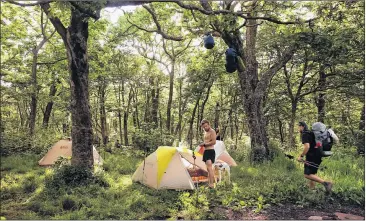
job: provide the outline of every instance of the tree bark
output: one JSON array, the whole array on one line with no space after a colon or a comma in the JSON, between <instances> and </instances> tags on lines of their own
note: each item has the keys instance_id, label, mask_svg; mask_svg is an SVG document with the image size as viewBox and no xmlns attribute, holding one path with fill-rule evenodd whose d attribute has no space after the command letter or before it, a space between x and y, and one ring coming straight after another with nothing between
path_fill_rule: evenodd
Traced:
<instances>
[{"instance_id":1,"label":"tree bark","mask_svg":"<svg viewBox=\"0 0 366 221\"><path fill-rule=\"evenodd\" d=\"M71 164L77 166L86 167L92 169L93 167L93 148L92 150L93 135L89 102L89 91L88 78L89 70L87 50L88 30L88 17L82 14L77 10L73 9L71 12L71 22L69 27L67 30L66 41L68 56L69 66L71 77L71 96L72 100L71 102L72 124L72 157Z\"/></svg>"},{"instance_id":2,"label":"tree bark","mask_svg":"<svg viewBox=\"0 0 366 221\"><path fill-rule=\"evenodd\" d=\"M173 95L174 84L175 66L175 59L172 59L171 70L169 74L169 94L167 108L167 118L166 127L168 132L170 133L171 121L171 110Z\"/></svg>"},{"instance_id":3,"label":"tree bark","mask_svg":"<svg viewBox=\"0 0 366 221\"><path fill-rule=\"evenodd\" d=\"M144 122L149 123L150 123L151 120L150 115L150 98L151 96L148 90L147 92L146 90L145 94L146 102L145 107Z\"/></svg>"},{"instance_id":4,"label":"tree bark","mask_svg":"<svg viewBox=\"0 0 366 221\"><path fill-rule=\"evenodd\" d=\"M153 84L150 84L154 86L151 92L152 100L152 107L151 112L152 120L154 124L154 126L155 130L158 126L158 118L159 100L159 93L160 95L159 83L158 81L154 82L154 78L151 83Z\"/></svg>"},{"instance_id":5,"label":"tree bark","mask_svg":"<svg viewBox=\"0 0 366 221\"><path fill-rule=\"evenodd\" d=\"M32 87L31 100L30 109L31 107L29 118L30 116L29 123L29 129L30 129L29 133L31 137L34 135L35 125L36 119L37 99L37 90L38 92L37 86L38 88L37 81L37 69L38 51L36 47L33 51L33 55L32 74Z\"/></svg>"},{"instance_id":6,"label":"tree bark","mask_svg":"<svg viewBox=\"0 0 366 221\"><path fill-rule=\"evenodd\" d=\"M53 99L56 94L57 90L56 86L56 82L53 82L50 88L49 97L50 101L47 104L46 108L44 112L43 123L43 127L46 128L48 127L50 116L52 111L53 103Z\"/></svg>"},{"instance_id":7,"label":"tree bark","mask_svg":"<svg viewBox=\"0 0 366 221\"><path fill-rule=\"evenodd\" d=\"M93 169L93 138L92 121L89 103L89 89L88 80L89 70L87 49L88 35L88 20L90 16L82 13L76 8L71 8L71 18L70 25L66 30L60 19L50 13L50 3L41 3L40 5L49 18L55 28L60 35L64 43L67 53L68 63L70 75L71 103L70 107L72 116L72 154L71 165Z\"/></svg>"},{"instance_id":8,"label":"tree bark","mask_svg":"<svg viewBox=\"0 0 366 221\"><path fill-rule=\"evenodd\" d=\"M361 131L365 131L365 103L364 103L362 108L361 113L359 125L359 130Z\"/></svg>"},{"instance_id":9,"label":"tree bark","mask_svg":"<svg viewBox=\"0 0 366 221\"><path fill-rule=\"evenodd\" d=\"M25 124L25 121L23 115L19 102L18 101L17 106L20 119L21 126L22 128Z\"/></svg>"},{"instance_id":10,"label":"tree bark","mask_svg":"<svg viewBox=\"0 0 366 221\"><path fill-rule=\"evenodd\" d=\"M210 92L212 85L211 83L208 87L205 99L204 99L202 104L201 106L200 117L199 122L201 122L204 117L204 112L205 106L209 98Z\"/></svg>"},{"instance_id":11,"label":"tree bark","mask_svg":"<svg viewBox=\"0 0 366 221\"><path fill-rule=\"evenodd\" d=\"M103 145L107 145L108 139L107 132L106 113L105 106L106 92L106 88L107 86L104 78L100 78L99 87L99 101L100 109L99 107L100 115L101 133L102 137Z\"/></svg>"},{"instance_id":12,"label":"tree bark","mask_svg":"<svg viewBox=\"0 0 366 221\"><path fill-rule=\"evenodd\" d=\"M364 143L365 137L365 103L364 103L362 108L361 113L359 125L358 129L359 129L357 133L356 142L357 150L358 154L363 154L364 156L365 150L365 141Z\"/></svg>"},{"instance_id":13,"label":"tree bark","mask_svg":"<svg viewBox=\"0 0 366 221\"><path fill-rule=\"evenodd\" d=\"M277 118L278 122L280 136L281 145L282 144L284 143L283 125L283 124L280 118Z\"/></svg>"},{"instance_id":14,"label":"tree bark","mask_svg":"<svg viewBox=\"0 0 366 221\"><path fill-rule=\"evenodd\" d=\"M139 114L138 109L138 90L136 89L134 90L133 91L133 98L135 110L135 116L137 128L141 129L140 128ZM132 91L132 88L131 89Z\"/></svg>"},{"instance_id":15,"label":"tree bark","mask_svg":"<svg viewBox=\"0 0 366 221\"><path fill-rule=\"evenodd\" d=\"M196 103L193 110L189 124L189 129L187 137L187 139L189 142L190 147L192 147L193 143L193 125L194 121L197 108L198 107L200 98L198 97L196 101Z\"/></svg>"},{"instance_id":16,"label":"tree bark","mask_svg":"<svg viewBox=\"0 0 366 221\"><path fill-rule=\"evenodd\" d=\"M197 109L197 113L196 128L196 132L195 136L197 140L200 135L200 132L199 134L200 130L200 110L199 105L200 101L199 99Z\"/></svg>"},{"instance_id":17,"label":"tree bark","mask_svg":"<svg viewBox=\"0 0 366 221\"><path fill-rule=\"evenodd\" d=\"M259 81L258 70L258 63L256 57L256 49L257 29L258 25L256 19L248 19L246 29L246 42L245 49L239 31L236 31L232 34L227 31L222 32L222 37L226 44L235 48L238 54L239 61L238 64L238 71L239 81L243 96L243 104L246 115L246 119L248 124L249 134L251 138L252 158L253 161L261 161L267 158L269 154L267 133L263 110L263 99L267 91L268 86L272 78L278 71L281 68L289 61L297 48L296 46L292 46L286 49L281 57L267 70L261 73L261 78Z\"/></svg>"},{"instance_id":18,"label":"tree bark","mask_svg":"<svg viewBox=\"0 0 366 221\"><path fill-rule=\"evenodd\" d=\"M183 106L182 101L182 80L179 80L179 89L178 93L179 91L178 102L178 121L174 135L175 134L176 136L179 132L179 141L181 141L181 132L180 134L182 120L183 116L182 115L183 110L182 109L182 104Z\"/></svg>"},{"instance_id":19,"label":"tree bark","mask_svg":"<svg viewBox=\"0 0 366 221\"><path fill-rule=\"evenodd\" d=\"M119 83L118 88L118 105L119 103L118 112L118 118L119 128L119 132L120 142L124 141L123 140L122 125L122 115L121 110L122 106L120 105L122 105L121 100L121 87ZM124 82L121 83L124 84Z\"/></svg>"},{"instance_id":20,"label":"tree bark","mask_svg":"<svg viewBox=\"0 0 366 221\"><path fill-rule=\"evenodd\" d=\"M298 100L293 100L291 106L291 117L289 127L289 148L295 147L294 146L295 142L295 138L294 133L296 117L297 105Z\"/></svg>"},{"instance_id":21,"label":"tree bark","mask_svg":"<svg viewBox=\"0 0 366 221\"><path fill-rule=\"evenodd\" d=\"M318 113L318 122L320 122L324 123L325 117L325 96L325 92L323 92L326 88L326 79L325 68L322 64L319 71L319 77L318 86L320 91L318 97L317 103Z\"/></svg>"},{"instance_id":22,"label":"tree bark","mask_svg":"<svg viewBox=\"0 0 366 221\"><path fill-rule=\"evenodd\" d=\"M129 145L128 134L128 120L129 112L131 104L131 101L133 97L132 89L130 89L128 100L128 103L127 108L124 113L124 120L123 118L124 126L124 137L125 145L127 146Z\"/></svg>"},{"instance_id":23,"label":"tree bark","mask_svg":"<svg viewBox=\"0 0 366 221\"><path fill-rule=\"evenodd\" d=\"M219 102L216 103L215 114L214 127L217 128L219 127L219 123L220 111L220 106Z\"/></svg>"}]
</instances>

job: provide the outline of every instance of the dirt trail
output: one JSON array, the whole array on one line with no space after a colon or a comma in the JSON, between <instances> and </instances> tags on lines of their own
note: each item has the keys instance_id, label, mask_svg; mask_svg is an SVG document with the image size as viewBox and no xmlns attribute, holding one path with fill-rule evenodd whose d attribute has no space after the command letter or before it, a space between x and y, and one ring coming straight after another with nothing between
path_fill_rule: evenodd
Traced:
<instances>
[{"instance_id":1,"label":"dirt trail","mask_svg":"<svg viewBox=\"0 0 366 221\"><path fill-rule=\"evenodd\" d=\"M365 211L361 206L357 207L353 206L340 206L332 205L328 207L322 208L318 208L300 207L296 205L290 204L280 205L272 206L258 213L254 213L251 209L246 209L239 211L233 211L232 209L216 208L215 212L225 213L227 219L232 220L310 220L364 220L365 215Z\"/></svg>"}]
</instances>

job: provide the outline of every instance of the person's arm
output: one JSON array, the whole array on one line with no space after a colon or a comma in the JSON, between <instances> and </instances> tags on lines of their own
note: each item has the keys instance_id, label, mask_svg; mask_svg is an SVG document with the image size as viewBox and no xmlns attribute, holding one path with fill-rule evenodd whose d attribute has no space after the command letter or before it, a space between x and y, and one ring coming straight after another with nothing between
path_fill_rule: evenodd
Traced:
<instances>
[{"instance_id":1,"label":"person's arm","mask_svg":"<svg viewBox=\"0 0 366 221\"><path fill-rule=\"evenodd\" d=\"M301 155L299 156L298 161L302 161L304 156L306 156L306 155L310 148L310 144L309 143L305 143L304 145L304 149Z\"/></svg>"},{"instance_id":2,"label":"person's arm","mask_svg":"<svg viewBox=\"0 0 366 221\"><path fill-rule=\"evenodd\" d=\"M306 156L306 155L308 152L310 148L310 144L311 136L310 138L309 134L303 134L302 137L302 142L304 146L304 149L300 156L298 157L298 161L303 161L303 157Z\"/></svg>"}]
</instances>

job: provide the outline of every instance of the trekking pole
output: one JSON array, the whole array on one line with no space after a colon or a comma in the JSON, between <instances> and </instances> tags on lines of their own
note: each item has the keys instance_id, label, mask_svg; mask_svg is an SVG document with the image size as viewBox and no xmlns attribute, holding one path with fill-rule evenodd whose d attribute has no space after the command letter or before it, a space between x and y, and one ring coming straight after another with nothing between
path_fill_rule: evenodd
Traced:
<instances>
[{"instance_id":1,"label":"trekking pole","mask_svg":"<svg viewBox=\"0 0 366 221\"><path fill-rule=\"evenodd\" d=\"M195 163L196 157L194 151L192 147L192 140L190 140L190 148L192 152L192 156L194 161L193 168L194 166L194 174L197 175L199 175L196 172L196 167ZM199 176L197 176L196 185L196 207L198 204L198 184Z\"/></svg>"},{"instance_id":2,"label":"trekking pole","mask_svg":"<svg viewBox=\"0 0 366 221\"><path fill-rule=\"evenodd\" d=\"M321 169L325 169L327 168L323 166L322 168L320 165L319 165L315 163L304 160L301 161L301 162L307 165L315 168L319 169L323 170Z\"/></svg>"}]
</instances>

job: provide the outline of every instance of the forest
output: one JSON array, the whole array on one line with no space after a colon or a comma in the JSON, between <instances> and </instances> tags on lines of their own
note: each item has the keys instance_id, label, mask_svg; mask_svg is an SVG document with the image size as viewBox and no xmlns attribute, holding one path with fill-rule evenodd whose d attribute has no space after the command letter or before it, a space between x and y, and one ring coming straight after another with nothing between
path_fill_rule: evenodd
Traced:
<instances>
[{"instance_id":1,"label":"forest","mask_svg":"<svg viewBox=\"0 0 366 221\"><path fill-rule=\"evenodd\" d=\"M115 219L119 220L140 219L222 219L310 219L314 217L322 219L365 219L365 193L365 53L364 1L277 1L255 0L242 1L228 0L219 1L147 0L55 1L50 0L28 1L1 0L1 70L0 74L1 102L0 122L1 186L1 219ZM207 189L203 182L192 190L155 189L134 181L135 171L151 156L159 155L159 147L182 147L191 153L203 140L204 132L200 124L205 118L218 133L227 151L238 166L231 167L231 183L219 182L214 190ZM323 158L317 175L333 182L332 194L327 194L319 183L311 190L304 175L304 164L296 160L304 148L298 122L306 122L310 129L314 122L321 122L334 131L340 140L332 149L332 156ZM60 140L71 140L69 157L57 155L52 165L44 167L40 163ZM236 51L234 71L227 71L228 48ZM215 47L207 48L205 44L208 36L213 38ZM95 163L95 153L104 160L101 166Z\"/></svg>"}]
</instances>

